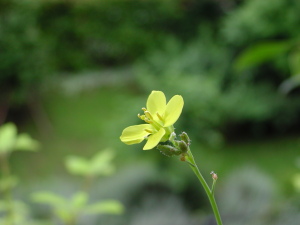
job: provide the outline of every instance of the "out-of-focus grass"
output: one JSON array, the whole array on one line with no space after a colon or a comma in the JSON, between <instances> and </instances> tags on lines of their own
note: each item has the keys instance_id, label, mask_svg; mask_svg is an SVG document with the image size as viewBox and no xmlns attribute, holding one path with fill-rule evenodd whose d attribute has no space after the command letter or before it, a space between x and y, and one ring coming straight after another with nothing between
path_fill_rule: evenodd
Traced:
<instances>
[{"instance_id":1,"label":"out-of-focus grass","mask_svg":"<svg viewBox=\"0 0 300 225\"><path fill-rule=\"evenodd\" d=\"M145 107L145 101L148 94L122 87L106 87L80 93L75 96L67 96L55 91L44 97L43 104L49 117L54 129L54 133L46 138L41 138L41 143L42 147L40 152L27 155L20 153L15 155L13 159L15 170L21 177L25 177L29 181L36 180L49 175L65 173L64 164L65 155L74 154L89 157L94 153L108 147L115 150L117 157L115 161L119 167L127 163L134 163L135 160L153 160L153 164L158 157L164 157L159 163L173 164L180 169L185 167L177 165L177 159L168 159L161 155L155 151L149 151L145 152L141 151L142 145L127 146L120 142L119 137L123 129L127 126L141 123L136 115L141 112L141 107ZM289 180L289 176L296 171L295 160L297 156L297 150L300 146L300 139L297 137L288 137L284 138L276 138L258 141L253 141L249 140L241 143L230 143L217 150L211 150L203 147L194 139L191 146L197 162L203 171L205 176L209 178L209 173L212 169L219 174L220 180L230 171L245 165L254 165L264 170L279 182L285 183ZM188 168L181 171L188 173Z\"/></svg>"}]
</instances>

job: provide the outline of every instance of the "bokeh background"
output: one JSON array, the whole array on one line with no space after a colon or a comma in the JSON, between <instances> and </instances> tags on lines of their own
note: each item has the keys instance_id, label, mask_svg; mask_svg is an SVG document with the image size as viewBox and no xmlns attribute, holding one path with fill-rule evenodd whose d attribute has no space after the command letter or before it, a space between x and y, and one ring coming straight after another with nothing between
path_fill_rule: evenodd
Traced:
<instances>
[{"instance_id":1,"label":"bokeh background","mask_svg":"<svg viewBox=\"0 0 300 225\"><path fill-rule=\"evenodd\" d=\"M51 213L30 201L30 194L38 190L51 190L66 196L74 192L81 186L78 178L68 174L64 165L65 158L69 155L89 157L102 149L111 148L116 154L115 163L117 170L113 176L100 179L93 185L91 193L94 199L111 198L120 200L126 206L126 212L119 216L98 216L81 218L81 224L146 225L211 225L215 224L209 203L201 186L188 166L175 157L165 157L156 150L142 151L142 145L127 146L120 142L119 137L124 128L141 122L137 117L152 90L163 90L168 99L179 93L185 100L183 114L175 125L177 132L186 131L192 139L191 147L199 167L207 181L211 182L210 171L215 171L219 177L216 189L216 197L225 224L238 225L270 224L275 225L298 225L300 220L300 138L300 94L298 86L300 81L300 0L135 0L122 1L101 0L0 0L0 123L15 122L19 130L30 134L42 144L38 153L16 153L11 156L12 169L22 183L15 188L14 195L30 205L32 218L51 219Z\"/></svg>"}]
</instances>

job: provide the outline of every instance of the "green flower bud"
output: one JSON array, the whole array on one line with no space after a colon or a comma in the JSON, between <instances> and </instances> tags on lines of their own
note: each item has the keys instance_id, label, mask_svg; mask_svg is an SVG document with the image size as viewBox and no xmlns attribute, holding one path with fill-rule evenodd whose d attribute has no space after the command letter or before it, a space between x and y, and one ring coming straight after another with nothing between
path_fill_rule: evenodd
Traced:
<instances>
[{"instance_id":1,"label":"green flower bud","mask_svg":"<svg viewBox=\"0 0 300 225\"><path fill-rule=\"evenodd\" d=\"M191 141L188 136L186 132L182 132L179 136L180 136L181 140L185 142L188 146L190 145Z\"/></svg>"},{"instance_id":2,"label":"green flower bud","mask_svg":"<svg viewBox=\"0 0 300 225\"><path fill-rule=\"evenodd\" d=\"M179 155L182 153L180 150L172 146L168 145L157 145L157 149L163 154L170 157L170 156Z\"/></svg>"},{"instance_id":3,"label":"green flower bud","mask_svg":"<svg viewBox=\"0 0 300 225\"><path fill-rule=\"evenodd\" d=\"M180 150L181 150L182 153L186 153L188 150L188 144L187 146L186 142L182 141L178 141L178 145Z\"/></svg>"}]
</instances>

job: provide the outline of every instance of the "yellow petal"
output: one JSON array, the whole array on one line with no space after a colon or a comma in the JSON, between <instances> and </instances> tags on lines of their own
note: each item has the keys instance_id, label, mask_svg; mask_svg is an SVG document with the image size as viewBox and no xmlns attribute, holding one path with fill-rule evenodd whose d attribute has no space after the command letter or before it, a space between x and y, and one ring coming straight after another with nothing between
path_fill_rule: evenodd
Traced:
<instances>
[{"instance_id":1,"label":"yellow petal","mask_svg":"<svg viewBox=\"0 0 300 225\"><path fill-rule=\"evenodd\" d=\"M162 115L164 112L166 108L166 98L163 92L159 91L152 91L148 98L146 108L147 106L147 109L151 114L154 117L156 117L156 114L157 112Z\"/></svg>"},{"instance_id":2,"label":"yellow petal","mask_svg":"<svg viewBox=\"0 0 300 225\"><path fill-rule=\"evenodd\" d=\"M158 132L151 135L150 135L146 144L143 149L144 150L149 150L153 148L158 145L158 144L161 140L165 133L165 132L164 128L161 128Z\"/></svg>"},{"instance_id":3,"label":"yellow petal","mask_svg":"<svg viewBox=\"0 0 300 225\"><path fill-rule=\"evenodd\" d=\"M182 96L178 95L176 95L171 98L166 107L166 109L164 117L165 123L164 122L164 127L167 127L173 125L178 119L181 114L184 103Z\"/></svg>"},{"instance_id":4,"label":"yellow petal","mask_svg":"<svg viewBox=\"0 0 300 225\"><path fill-rule=\"evenodd\" d=\"M142 125L138 125L130 126L124 129L121 136L120 137L121 141L128 145L135 144L142 142L149 134L149 132L145 131L145 129L150 130L152 131L153 129L152 125L148 124L140 124Z\"/></svg>"}]
</instances>

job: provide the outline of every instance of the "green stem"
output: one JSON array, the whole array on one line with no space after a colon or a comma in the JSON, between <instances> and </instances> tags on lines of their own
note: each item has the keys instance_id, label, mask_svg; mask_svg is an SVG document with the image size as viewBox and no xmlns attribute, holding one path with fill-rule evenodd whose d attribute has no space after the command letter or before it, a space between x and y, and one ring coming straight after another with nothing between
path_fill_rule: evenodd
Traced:
<instances>
[{"instance_id":1,"label":"green stem","mask_svg":"<svg viewBox=\"0 0 300 225\"><path fill-rule=\"evenodd\" d=\"M8 188L4 190L5 201L7 205L7 214L5 222L6 225L13 225L14 223L14 209L13 202L12 191L11 187L6 187ZM2 155L0 155L1 167L3 178L4 180L9 178L11 175L8 159L8 155L4 154Z\"/></svg>"},{"instance_id":2,"label":"green stem","mask_svg":"<svg viewBox=\"0 0 300 225\"><path fill-rule=\"evenodd\" d=\"M195 162L194 158L190 149L189 149L187 153L187 155L186 159L190 166L193 171L199 180L203 187L208 197L216 219L218 225L222 225L222 222L220 214L216 203L213 190L210 190L209 186L208 185L200 172ZM214 189L214 183L213 185L213 189Z\"/></svg>"}]
</instances>

